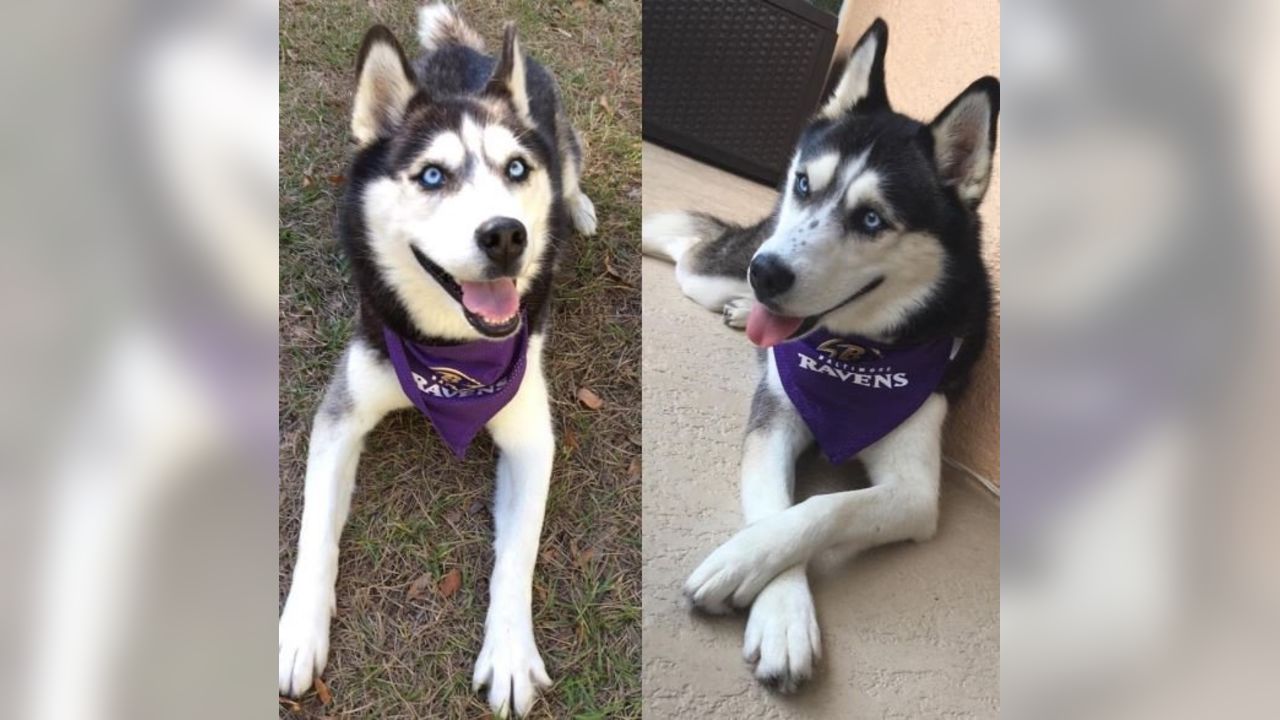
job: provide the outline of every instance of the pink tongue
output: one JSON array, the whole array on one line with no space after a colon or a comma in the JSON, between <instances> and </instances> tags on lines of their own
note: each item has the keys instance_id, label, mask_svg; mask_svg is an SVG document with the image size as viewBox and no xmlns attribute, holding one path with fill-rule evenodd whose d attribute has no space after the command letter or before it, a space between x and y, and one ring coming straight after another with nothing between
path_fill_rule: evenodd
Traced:
<instances>
[{"instance_id":1,"label":"pink tongue","mask_svg":"<svg viewBox=\"0 0 1280 720\"><path fill-rule=\"evenodd\" d=\"M799 328L804 319L774 314L765 308L764 304L756 303L752 308L749 315L746 330L748 338L758 346L766 348L777 344L787 339Z\"/></svg>"},{"instance_id":2,"label":"pink tongue","mask_svg":"<svg viewBox=\"0 0 1280 720\"><path fill-rule=\"evenodd\" d=\"M488 321L500 322L509 319L517 313L519 306L519 298L514 281L508 277L492 281L478 282L461 282L462 294L462 303L466 309Z\"/></svg>"}]
</instances>

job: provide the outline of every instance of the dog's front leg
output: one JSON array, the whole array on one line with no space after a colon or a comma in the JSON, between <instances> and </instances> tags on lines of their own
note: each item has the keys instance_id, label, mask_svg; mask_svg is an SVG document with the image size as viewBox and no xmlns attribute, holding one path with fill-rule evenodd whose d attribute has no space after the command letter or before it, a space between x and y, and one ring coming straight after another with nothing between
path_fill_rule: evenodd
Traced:
<instances>
[{"instance_id":1,"label":"dog's front leg","mask_svg":"<svg viewBox=\"0 0 1280 720\"><path fill-rule=\"evenodd\" d=\"M540 689L551 685L535 641L532 622L532 583L554 456L554 438L548 397L541 362L542 337L531 337L526 375L516 396L488 425L499 452L494 496L495 554L484 643L474 669L473 684L476 690L488 685L488 701L496 716L505 717L513 711L518 717L528 713Z\"/></svg>"},{"instance_id":2,"label":"dog's front leg","mask_svg":"<svg viewBox=\"0 0 1280 720\"><path fill-rule=\"evenodd\" d=\"M278 689L281 694L297 697L306 692L325 667L328 652L330 619L336 608L334 592L338 566L338 542L350 508L358 460L365 436L388 411L409 405L388 362L376 355L359 339L349 346L339 363L312 424L304 490L304 506L292 583L279 624L278 645Z\"/></svg>"},{"instance_id":3,"label":"dog's front leg","mask_svg":"<svg viewBox=\"0 0 1280 720\"><path fill-rule=\"evenodd\" d=\"M806 563L823 550L839 547L843 552L858 551L877 545L910 539L923 540L932 536L937 524L940 465L940 433L948 402L940 395L933 395L908 421L862 452L873 486L866 489L819 495L749 525L716 550L694 571L686 585L686 592L699 606L746 605L775 577L788 568Z\"/></svg>"},{"instance_id":4,"label":"dog's front leg","mask_svg":"<svg viewBox=\"0 0 1280 720\"><path fill-rule=\"evenodd\" d=\"M821 651L820 631L805 568L802 563L784 570L766 585L752 605L744 637L743 654L746 661L754 665L756 679L783 692L791 692L810 676ZM741 466L741 499L745 521L749 525L785 510L794 503L795 463L802 450L812 443L812 435L784 394L771 355L766 362L766 370L753 399Z\"/></svg>"}]
</instances>

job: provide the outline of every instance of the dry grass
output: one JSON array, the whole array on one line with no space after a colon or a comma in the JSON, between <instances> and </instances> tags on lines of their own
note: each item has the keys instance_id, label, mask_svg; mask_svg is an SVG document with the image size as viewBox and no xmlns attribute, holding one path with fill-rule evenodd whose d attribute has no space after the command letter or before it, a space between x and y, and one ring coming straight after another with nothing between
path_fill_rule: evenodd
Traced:
<instances>
[{"instance_id":1,"label":"dry grass","mask_svg":"<svg viewBox=\"0 0 1280 720\"><path fill-rule=\"evenodd\" d=\"M640 2L482 2L461 3L470 22L496 47L503 19L517 20L526 49L552 69L563 87L570 115L590 146L583 188L595 200L601 224L596 238L575 238L560 270L547 362L560 443L534 591L535 632L555 686L533 712L538 718L640 717L640 482L635 476L640 450L640 128ZM452 459L423 418L407 411L390 417L370 436L361 464L351 518L343 538L331 654L324 678L334 697L327 706L312 692L296 708L282 705L281 717L433 718L485 717L487 706L470 688L471 666L480 647L491 559L493 449L486 439L462 463ZM286 592L296 548L308 428L329 371L351 333L354 299L333 234L335 206L348 157L347 126L355 51L367 26L382 21L414 48L414 1L285 0L281 4L280 553L280 602ZM457 568L464 583L451 597L407 598L408 585L425 573L437 580ZM606 401L599 411L586 410L574 398L579 387L590 387Z\"/></svg>"}]
</instances>

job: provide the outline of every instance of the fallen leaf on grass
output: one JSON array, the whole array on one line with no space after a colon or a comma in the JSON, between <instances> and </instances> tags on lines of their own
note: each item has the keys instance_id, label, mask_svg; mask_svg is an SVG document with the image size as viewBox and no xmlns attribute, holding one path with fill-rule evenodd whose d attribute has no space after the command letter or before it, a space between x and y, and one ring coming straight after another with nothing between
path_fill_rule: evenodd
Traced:
<instances>
[{"instance_id":1,"label":"fallen leaf on grass","mask_svg":"<svg viewBox=\"0 0 1280 720\"><path fill-rule=\"evenodd\" d=\"M456 568L448 572L441 581L438 588L440 596L446 599L452 596L461 586L462 582L461 571Z\"/></svg>"},{"instance_id":2,"label":"fallen leaf on grass","mask_svg":"<svg viewBox=\"0 0 1280 720\"><path fill-rule=\"evenodd\" d=\"M577 554L575 562L579 569L586 569L597 554L595 548L589 548Z\"/></svg>"},{"instance_id":3,"label":"fallen leaf on grass","mask_svg":"<svg viewBox=\"0 0 1280 720\"><path fill-rule=\"evenodd\" d=\"M582 405L592 410L598 410L603 407L604 402L596 393L589 389L585 388L580 388L577 395L578 399Z\"/></svg>"},{"instance_id":4,"label":"fallen leaf on grass","mask_svg":"<svg viewBox=\"0 0 1280 720\"><path fill-rule=\"evenodd\" d=\"M606 253L604 260L606 274L611 277L618 280L623 280L622 275L613 267L610 256Z\"/></svg>"},{"instance_id":5,"label":"fallen leaf on grass","mask_svg":"<svg viewBox=\"0 0 1280 720\"><path fill-rule=\"evenodd\" d=\"M323 705L327 706L331 704L333 700L332 694L326 683L320 678L316 676L314 683L317 695Z\"/></svg>"},{"instance_id":6,"label":"fallen leaf on grass","mask_svg":"<svg viewBox=\"0 0 1280 720\"><path fill-rule=\"evenodd\" d=\"M636 457L633 457L627 471L628 479L633 481L641 477L641 473L642 467L640 458Z\"/></svg>"},{"instance_id":7,"label":"fallen leaf on grass","mask_svg":"<svg viewBox=\"0 0 1280 720\"><path fill-rule=\"evenodd\" d=\"M407 592L407 599L412 600L418 600L426 598L428 594L428 589L431 587L433 579L430 574L424 574L412 582Z\"/></svg>"},{"instance_id":8,"label":"fallen leaf on grass","mask_svg":"<svg viewBox=\"0 0 1280 720\"><path fill-rule=\"evenodd\" d=\"M285 705L292 713L301 713L303 709L301 704L290 698L283 696L279 696L278 699L280 704Z\"/></svg>"},{"instance_id":9,"label":"fallen leaf on grass","mask_svg":"<svg viewBox=\"0 0 1280 720\"><path fill-rule=\"evenodd\" d=\"M566 428L563 434L562 445L567 451L573 451L577 449L579 445L576 431L572 428Z\"/></svg>"}]
</instances>

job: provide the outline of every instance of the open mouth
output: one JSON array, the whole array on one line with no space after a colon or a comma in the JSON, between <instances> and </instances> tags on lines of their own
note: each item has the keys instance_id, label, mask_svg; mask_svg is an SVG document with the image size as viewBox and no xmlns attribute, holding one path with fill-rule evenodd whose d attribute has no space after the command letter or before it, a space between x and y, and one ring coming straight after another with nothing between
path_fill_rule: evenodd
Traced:
<instances>
[{"instance_id":1,"label":"open mouth","mask_svg":"<svg viewBox=\"0 0 1280 720\"><path fill-rule=\"evenodd\" d=\"M850 296L828 309L812 315L802 317L790 316L778 313L767 307L765 303L758 302L753 306L748 318L747 329L748 338L757 346L765 348L799 337L811 331L824 316L836 311L854 302L880 286L884 280L884 276L878 276Z\"/></svg>"},{"instance_id":2,"label":"open mouth","mask_svg":"<svg viewBox=\"0 0 1280 720\"><path fill-rule=\"evenodd\" d=\"M469 281L460 283L442 268L428 258L416 248L411 249L420 264L460 306L469 324L484 336L496 338L508 336L518 328L520 323L520 298L513 278L505 277L487 281Z\"/></svg>"}]
</instances>

